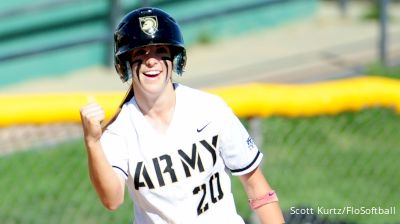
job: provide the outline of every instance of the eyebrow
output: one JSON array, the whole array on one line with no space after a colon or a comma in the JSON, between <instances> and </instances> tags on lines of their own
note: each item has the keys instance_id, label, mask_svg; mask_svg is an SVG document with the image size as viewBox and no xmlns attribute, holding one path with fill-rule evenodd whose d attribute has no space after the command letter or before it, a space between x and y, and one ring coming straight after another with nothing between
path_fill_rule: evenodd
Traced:
<instances>
[{"instance_id":1,"label":"eyebrow","mask_svg":"<svg viewBox=\"0 0 400 224\"><path fill-rule=\"evenodd\" d=\"M158 53L169 53L168 48L165 46L156 46L155 48L155 52ZM132 57L133 58L144 55L147 51L144 49L137 49L137 50L133 52Z\"/></svg>"},{"instance_id":2,"label":"eyebrow","mask_svg":"<svg viewBox=\"0 0 400 224\"><path fill-rule=\"evenodd\" d=\"M168 51L168 49L164 46L159 46L161 47L156 48L156 52L163 53L167 53Z\"/></svg>"}]
</instances>

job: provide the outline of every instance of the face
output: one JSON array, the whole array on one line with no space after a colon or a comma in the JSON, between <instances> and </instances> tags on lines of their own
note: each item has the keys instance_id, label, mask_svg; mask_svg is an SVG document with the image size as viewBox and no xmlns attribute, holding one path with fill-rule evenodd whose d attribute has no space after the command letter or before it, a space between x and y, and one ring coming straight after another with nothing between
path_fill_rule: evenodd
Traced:
<instances>
[{"instance_id":1,"label":"face","mask_svg":"<svg viewBox=\"0 0 400 224\"><path fill-rule=\"evenodd\" d=\"M172 71L172 67L171 54L170 49L166 46L161 45L159 46L149 46L137 49L134 50L131 55L131 62L132 76L133 86L136 91L140 91L144 93L150 94L154 94L161 93L168 85L172 85L171 77Z\"/></svg>"}]
</instances>

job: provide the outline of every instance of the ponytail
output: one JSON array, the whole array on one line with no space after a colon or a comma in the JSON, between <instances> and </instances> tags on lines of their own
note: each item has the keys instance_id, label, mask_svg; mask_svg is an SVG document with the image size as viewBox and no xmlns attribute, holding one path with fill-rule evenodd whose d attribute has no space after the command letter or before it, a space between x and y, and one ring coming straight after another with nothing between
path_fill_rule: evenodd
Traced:
<instances>
[{"instance_id":1,"label":"ponytail","mask_svg":"<svg viewBox=\"0 0 400 224\"><path fill-rule=\"evenodd\" d=\"M104 132L106 128L114 122L118 116L121 111L122 108L125 103L127 102L134 96L133 85L130 85L130 86L122 101L117 109L117 110L109 121L102 127L102 131Z\"/></svg>"}]
</instances>

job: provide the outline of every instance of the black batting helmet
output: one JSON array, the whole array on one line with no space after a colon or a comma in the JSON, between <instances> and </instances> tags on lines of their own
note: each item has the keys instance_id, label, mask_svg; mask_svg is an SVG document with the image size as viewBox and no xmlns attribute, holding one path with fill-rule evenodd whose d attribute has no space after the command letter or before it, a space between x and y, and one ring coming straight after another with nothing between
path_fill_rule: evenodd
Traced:
<instances>
[{"instance_id":1,"label":"black batting helmet","mask_svg":"<svg viewBox=\"0 0 400 224\"><path fill-rule=\"evenodd\" d=\"M149 7L135 9L126 15L125 15L117 27L114 34L114 64L117 72L123 82L128 81L131 75L129 52L136 48L152 45L166 45L170 46L173 60L174 71L179 75L182 74L186 61L186 50L185 52L183 37L178 24L172 17L161 9Z\"/></svg>"}]
</instances>

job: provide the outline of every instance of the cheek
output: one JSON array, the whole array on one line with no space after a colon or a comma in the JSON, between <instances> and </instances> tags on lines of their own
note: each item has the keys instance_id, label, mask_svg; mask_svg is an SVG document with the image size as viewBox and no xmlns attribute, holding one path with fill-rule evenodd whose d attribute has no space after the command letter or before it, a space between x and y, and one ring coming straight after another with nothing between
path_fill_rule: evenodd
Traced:
<instances>
[{"instance_id":1,"label":"cheek","mask_svg":"<svg viewBox=\"0 0 400 224\"><path fill-rule=\"evenodd\" d=\"M132 75L133 77L131 78L138 78L139 74L139 71L141 63L139 62L134 63L131 67Z\"/></svg>"},{"instance_id":2,"label":"cheek","mask_svg":"<svg viewBox=\"0 0 400 224\"><path fill-rule=\"evenodd\" d=\"M170 75L172 72L172 62L169 60L163 60L164 64L166 70L168 75Z\"/></svg>"}]
</instances>

